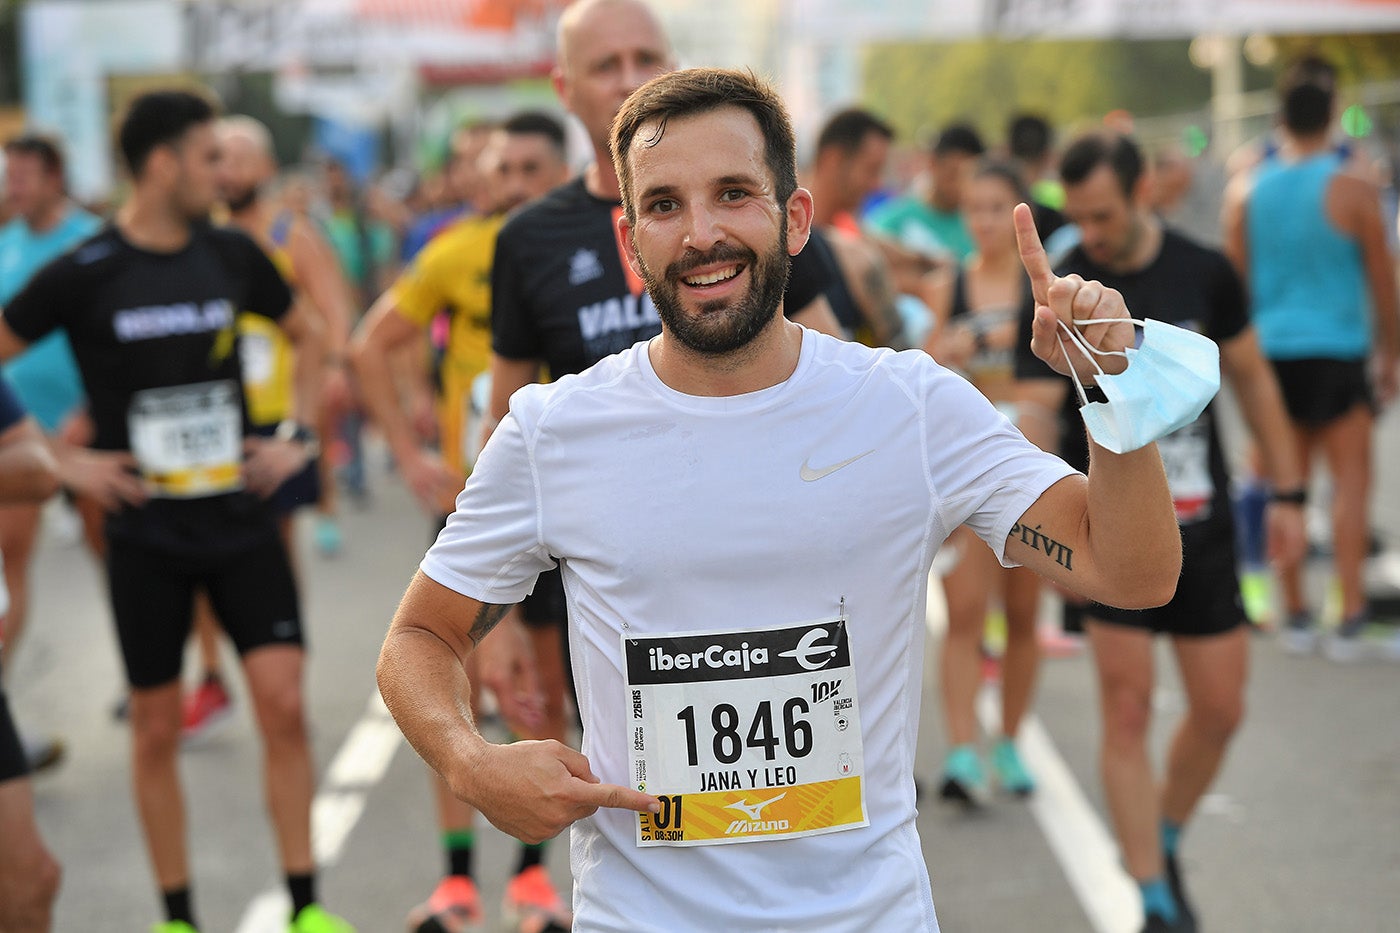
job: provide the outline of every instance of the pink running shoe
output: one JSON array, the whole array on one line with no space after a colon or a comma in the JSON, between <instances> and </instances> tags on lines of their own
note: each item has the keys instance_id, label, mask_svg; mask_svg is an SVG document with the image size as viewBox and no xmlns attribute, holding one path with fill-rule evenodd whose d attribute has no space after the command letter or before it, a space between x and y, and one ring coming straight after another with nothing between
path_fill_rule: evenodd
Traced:
<instances>
[{"instance_id":1,"label":"pink running shoe","mask_svg":"<svg viewBox=\"0 0 1400 933\"><path fill-rule=\"evenodd\" d=\"M215 676L205 678L195 690L184 695L183 707L182 742L189 743L207 737L215 728L228 719L232 711L232 700L220 678Z\"/></svg>"},{"instance_id":2,"label":"pink running shoe","mask_svg":"<svg viewBox=\"0 0 1400 933\"><path fill-rule=\"evenodd\" d=\"M484 918L477 889L473 881L465 876L454 875L443 878L426 902L414 908L408 915L406 925L408 933L463 933L482 929Z\"/></svg>"},{"instance_id":3,"label":"pink running shoe","mask_svg":"<svg viewBox=\"0 0 1400 933\"><path fill-rule=\"evenodd\" d=\"M554 933L571 930L572 916L542 865L535 865L518 874L508 882L503 902L503 920L508 928L524 933Z\"/></svg>"}]
</instances>

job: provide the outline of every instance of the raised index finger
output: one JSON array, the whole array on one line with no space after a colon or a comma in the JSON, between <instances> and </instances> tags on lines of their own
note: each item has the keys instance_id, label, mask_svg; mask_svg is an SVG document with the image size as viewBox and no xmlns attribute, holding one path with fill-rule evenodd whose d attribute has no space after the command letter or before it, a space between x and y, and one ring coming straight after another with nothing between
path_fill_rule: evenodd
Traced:
<instances>
[{"instance_id":1,"label":"raised index finger","mask_svg":"<svg viewBox=\"0 0 1400 933\"><path fill-rule=\"evenodd\" d=\"M1021 203L1014 208L1013 217L1021 261L1029 276L1036 305L1049 306L1048 291L1056 278L1035 226L1032 211L1027 204Z\"/></svg>"}]
</instances>

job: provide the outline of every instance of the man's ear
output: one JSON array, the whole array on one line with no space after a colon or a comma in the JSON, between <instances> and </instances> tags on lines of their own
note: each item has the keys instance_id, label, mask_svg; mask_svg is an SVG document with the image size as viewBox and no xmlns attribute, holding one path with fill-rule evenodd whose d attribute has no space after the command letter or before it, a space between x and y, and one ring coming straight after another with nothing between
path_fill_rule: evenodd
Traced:
<instances>
[{"instance_id":1,"label":"man's ear","mask_svg":"<svg viewBox=\"0 0 1400 933\"><path fill-rule=\"evenodd\" d=\"M629 220L624 210L617 217L616 224L618 235L618 241L621 245L625 259L633 273L639 280L642 276L641 267L637 256L635 243L633 238L634 224Z\"/></svg>"},{"instance_id":2,"label":"man's ear","mask_svg":"<svg viewBox=\"0 0 1400 933\"><path fill-rule=\"evenodd\" d=\"M814 213L814 205L811 193L806 188L798 187L789 198L786 207L786 218L789 255L796 256L805 247L810 235Z\"/></svg>"}]
</instances>

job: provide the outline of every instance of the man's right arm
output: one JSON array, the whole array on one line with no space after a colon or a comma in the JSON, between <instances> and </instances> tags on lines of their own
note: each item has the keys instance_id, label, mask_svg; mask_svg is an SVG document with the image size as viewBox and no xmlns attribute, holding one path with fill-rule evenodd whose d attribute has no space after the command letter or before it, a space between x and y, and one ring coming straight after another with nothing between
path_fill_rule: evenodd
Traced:
<instances>
[{"instance_id":1,"label":"man's right arm","mask_svg":"<svg viewBox=\"0 0 1400 933\"><path fill-rule=\"evenodd\" d=\"M492 744L482 737L463 698L469 695L464 660L503 617L508 607L482 603L437 583L420 571L415 575L393 619L378 661L377 678L383 700L411 745L444 780L455 796L480 810L496 827L530 844L556 836L574 822L604 806L658 812L657 799L624 786L600 784L585 756L554 740Z\"/></svg>"}]
</instances>

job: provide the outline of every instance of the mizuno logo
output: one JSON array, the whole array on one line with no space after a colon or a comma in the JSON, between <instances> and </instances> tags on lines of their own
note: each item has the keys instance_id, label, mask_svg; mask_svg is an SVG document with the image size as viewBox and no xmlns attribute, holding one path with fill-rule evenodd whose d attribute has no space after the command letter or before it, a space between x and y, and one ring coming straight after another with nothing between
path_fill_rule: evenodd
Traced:
<instances>
[{"instance_id":1,"label":"mizuno logo","mask_svg":"<svg viewBox=\"0 0 1400 933\"><path fill-rule=\"evenodd\" d=\"M785 792L775 797L752 804L742 801L727 805L726 808L735 809L745 814L751 821L759 821L764 808L773 803L784 798L786 794Z\"/></svg>"},{"instance_id":2,"label":"mizuno logo","mask_svg":"<svg viewBox=\"0 0 1400 933\"><path fill-rule=\"evenodd\" d=\"M800 478L807 482L815 482L875 452L873 449L832 465L821 468L811 468L810 463L810 458L803 463L800 469Z\"/></svg>"}]
</instances>

